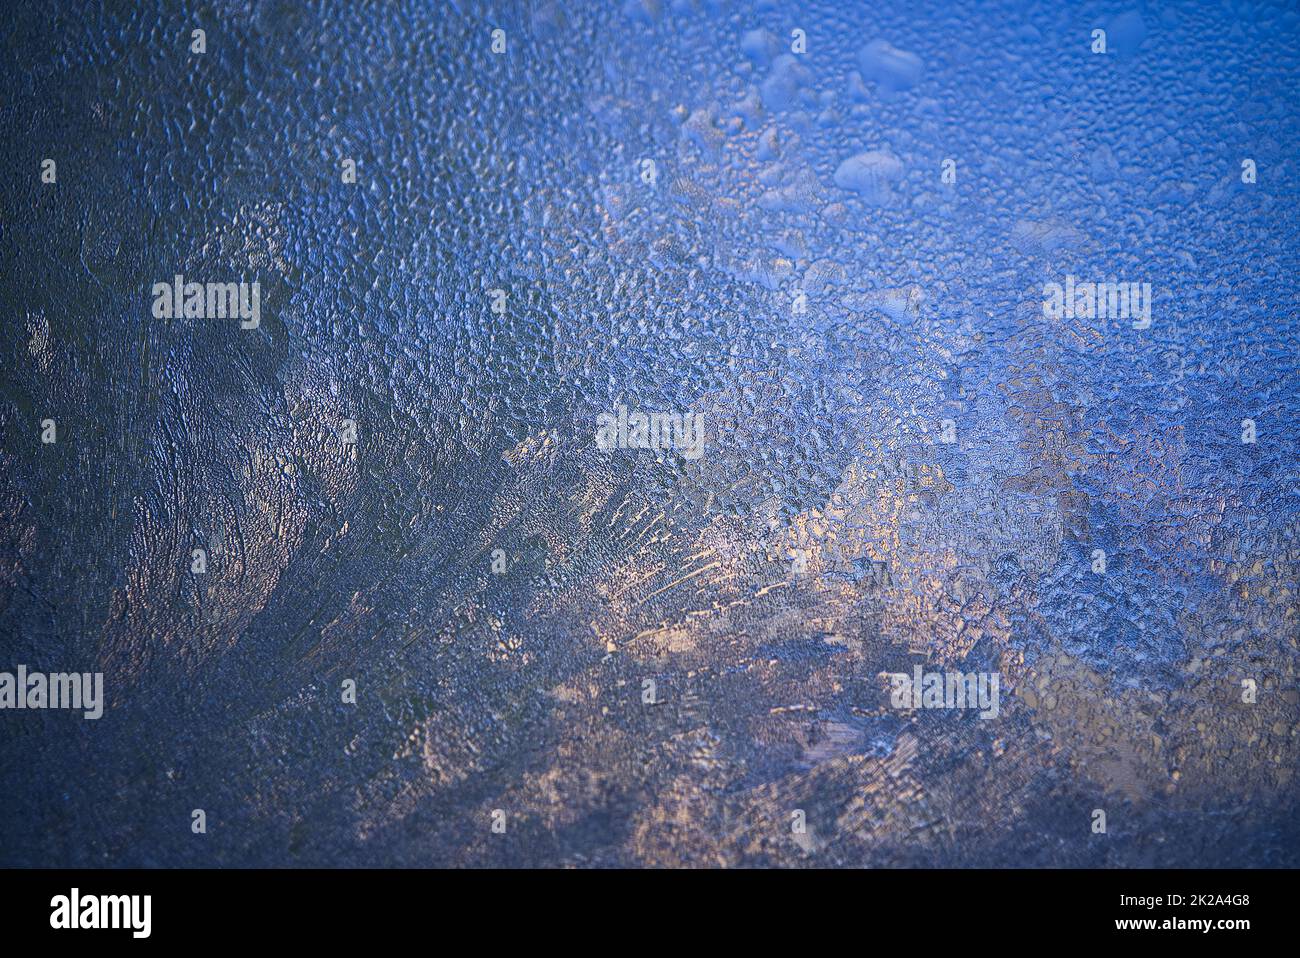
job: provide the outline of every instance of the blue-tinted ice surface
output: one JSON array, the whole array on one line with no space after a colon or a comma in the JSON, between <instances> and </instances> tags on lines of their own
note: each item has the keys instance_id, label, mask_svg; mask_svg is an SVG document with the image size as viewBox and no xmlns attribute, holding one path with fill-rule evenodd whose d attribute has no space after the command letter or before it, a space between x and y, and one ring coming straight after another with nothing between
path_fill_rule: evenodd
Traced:
<instances>
[{"instance_id":1,"label":"blue-tinted ice surface","mask_svg":"<svg viewBox=\"0 0 1300 958\"><path fill-rule=\"evenodd\" d=\"M24 2L3 18L3 378L0 382L0 670L103 671L108 704L98 722L57 711L0 712L0 863L32 865L1297 865L1297 574L1297 100L1300 16L1287 4L815 4L638 1L626 4L244 4L99 12ZM596 416L622 407L703 414L708 438L700 458L595 446ZM918 666L1001 675L1001 713L892 708L884 675ZM153 319L151 287L178 274L200 281L260 281L262 323ZM1044 315L1045 283L1149 282L1152 319ZM207 572L191 574L192 549L209 552ZM206 29L206 53L190 53L192 29Z\"/></svg>"}]
</instances>

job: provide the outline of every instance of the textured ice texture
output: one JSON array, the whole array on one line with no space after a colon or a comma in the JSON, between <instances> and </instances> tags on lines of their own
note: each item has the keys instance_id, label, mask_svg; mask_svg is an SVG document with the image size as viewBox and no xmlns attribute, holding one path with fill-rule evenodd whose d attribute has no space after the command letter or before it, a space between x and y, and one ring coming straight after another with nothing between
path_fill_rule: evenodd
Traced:
<instances>
[{"instance_id":1,"label":"textured ice texture","mask_svg":"<svg viewBox=\"0 0 1300 958\"><path fill-rule=\"evenodd\" d=\"M108 707L99 722L56 711L0 711L0 864L1297 865L1297 411L1297 14L1285 4L991 4L683 3L454 4L230 3L171 9L18 3L3 18L0 429L0 668L104 671ZM892 708L883 675L917 666L1001 674L1001 714ZM261 322L152 318L150 289L174 277L261 283ZM596 416L619 408L703 414L704 455L596 447ZM1043 285L1066 280L1152 283L1153 321L1043 314ZM1109 53L1093 54L1092 30L1108 29ZM57 183L40 182L41 159L57 160ZM190 54L192 29L206 29L207 53ZM191 574L192 549L209 552L207 572ZM57 420L57 443L39 441L44 418Z\"/></svg>"},{"instance_id":2,"label":"textured ice texture","mask_svg":"<svg viewBox=\"0 0 1300 958\"><path fill-rule=\"evenodd\" d=\"M870 151L849 158L839 165L834 174L834 183L841 188L858 193L868 202L878 204L890 198L890 185L902 177L903 169L897 158L885 151Z\"/></svg>"}]
</instances>

